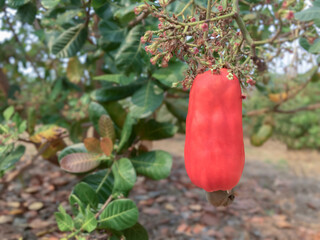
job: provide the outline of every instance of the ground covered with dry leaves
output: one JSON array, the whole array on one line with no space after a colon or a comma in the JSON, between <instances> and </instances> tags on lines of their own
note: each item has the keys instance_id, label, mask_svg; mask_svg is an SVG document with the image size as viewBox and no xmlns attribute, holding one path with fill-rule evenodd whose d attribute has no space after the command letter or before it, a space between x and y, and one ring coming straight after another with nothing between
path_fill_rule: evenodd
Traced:
<instances>
[{"instance_id":1,"label":"ground covered with dry leaves","mask_svg":"<svg viewBox=\"0 0 320 240\"><path fill-rule=\"evenodd\" d=\"M150 240L197 239L203 240L226 239L244 239L315 240L320 240L320 154L314 151L287 151L284 145L274 141L270 141L264 146L260 148L253 148L246 140L246 163L243 176L236 190L237 196L234 203L228 207L214 208L206 202L203 190L196 188L190 181L185 172L183 160L183 152L184 138L181 134L173 139L155 142L154 149L165 149L174 155L174 162L172 172L169 178L159 181L154 181L139 177L137 183L129 196L137 203L140 211L139 222L147 228ZM68 207L67 199L72 188L78 181L75 176L62 172L59 168L39 159L34 164L23 176L10 184L8 190L0 199L0 240L23 239L28 240L37 239L56 240L64 236L56 227L53 214L61 203ZM90 239L106 239L106 235L95 235Z\"/></svg>"}]
</instances>

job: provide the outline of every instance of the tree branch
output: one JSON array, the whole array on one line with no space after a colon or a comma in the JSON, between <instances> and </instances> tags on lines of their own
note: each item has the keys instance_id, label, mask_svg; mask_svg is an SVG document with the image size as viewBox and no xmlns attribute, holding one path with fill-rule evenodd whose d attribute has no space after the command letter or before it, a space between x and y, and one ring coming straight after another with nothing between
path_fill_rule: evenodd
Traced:
<instances>
[{"instance_id":1,"label":"tree branch","mask_svg":"<svg viewBox=\"0 0 320 240\"><path fill-rule=\"evenodd\" d=\"M312 111L318 109L320 109L320 103L315 103L317 104L312 104L307 106L301 107L295 109L287 110L282 110L278 108L265 108L257 110L254 110L247 113L244 116L250 117L255 116L261 115L263 114L272 112L282 114L291 114L303 111Z\"/></svg>"},{"instance_id":2,"label":"tree branch","mask_svg":"<svg viewBox=\"0 0 320 240\"><path fill-rule=\"evenodd\" d=\"M130 21L128 25L129 27L133 27L140 23L143 19L147 18L150 13L149 11L143 11L141 14L131 21Z\"/></svg>"}]
</instances>

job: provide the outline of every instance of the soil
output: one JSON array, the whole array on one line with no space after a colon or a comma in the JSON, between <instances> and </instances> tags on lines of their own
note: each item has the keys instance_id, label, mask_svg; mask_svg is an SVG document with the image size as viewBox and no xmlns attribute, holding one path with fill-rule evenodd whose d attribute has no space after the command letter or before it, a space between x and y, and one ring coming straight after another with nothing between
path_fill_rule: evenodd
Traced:
<instances>
[{"instance_id":1,"label":"soil","mask_svg":"<svg viewBox=\"0 0 320 240\"><path fill-rule=\"evenodd\" d=\"M243 175L240 182L236 188L236 198L233 204L227 207L214 207L207 203L204 191L194 186L190 181L185 171L183 159L184 135L177 135L174 139L153 142L153 148L166 150L172 154L174 159L173 168L169 178L158 181L153 181L140 176L129 197L137 203L140 212L139 221L148 231L150 240L168 240L172 239L191 240L239 239L320 240L320 153L315 151L297 151L287 150L282 143L272 140L259 148L251 146L248 140L245 140L246 152L246 163ZM33 239L54 240L62 238L65 234L58 231L53 214L60 203L68 208L68 197L72 188L78 181L75 176L65 173L55 166L39 158L34 164L22 177L11 183L0 201L0 240L23 239L29 240ZM90 239L107 239L106 236L93 235ZM31 149L25 159L31 157L33 150Z\"/></svg>"}]
</instances>

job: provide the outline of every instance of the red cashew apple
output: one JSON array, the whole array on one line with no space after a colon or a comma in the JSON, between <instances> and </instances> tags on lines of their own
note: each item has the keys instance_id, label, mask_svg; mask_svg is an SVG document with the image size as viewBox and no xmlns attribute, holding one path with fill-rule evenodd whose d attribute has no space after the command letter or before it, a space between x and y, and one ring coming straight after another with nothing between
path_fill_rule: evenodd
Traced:
<instances>
[{"instance_id":1,"label":"red cashew apple","mask_svg":"<svg viewBox=\"0 0 320 240\"><path fill-rule=\"evenodd\" d=\"M244 167L245 157L243 138L242 117L242 95L239 80L235 75L229 73L227 69L221 69L219 73L210 71L210 70L196 76L190 92L188 112L186 123L186 136L184 154L186 171L192 182L199 187L210 193L218 191L225 191L225 196L230 197L230 191L236 186L240 179ZM209 201L211 196L207 195ZM210 194L213 196L218 194Z\"/></svg>"}]
</instances>

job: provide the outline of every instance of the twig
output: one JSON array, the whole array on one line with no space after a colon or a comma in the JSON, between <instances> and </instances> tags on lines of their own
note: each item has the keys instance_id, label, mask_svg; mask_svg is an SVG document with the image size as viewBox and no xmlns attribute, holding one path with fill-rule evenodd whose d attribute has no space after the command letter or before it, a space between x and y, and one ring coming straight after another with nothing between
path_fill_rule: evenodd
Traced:
<instances>
[{"instance_id":1,"label":"twig","mask_svg":"<svg viewBox=\"0 0 320 240\"><path fill-rule=\"evenodd\" d=\"M149 11L143 11L141 14L131 21L130 21L128 25L129 27L133 27L140 23L143 19L147 18L150 13Z\"/></svg>"},{"instance_id":2,"label":"twig","mask_svg":"<svg viewBox=\"0 0 320 240\"><path fill-rule=\"evenodd\" d=\"M267 113L272 112L283 114L290 114L299 112L304 111L310 111L318 109L320 109L320 103L315 103L317 104L313 104L306 106L294 109L288 110L282 110L278 108L265 108L257 110L254 110L247 113L244 116L250 117L260 115Z\"/></svg>"},{"instance_id":3,"label":"twig","mask_svg":"<svg viewBox=\"0 0 320 240\"><path fill-rule=\"evenodd\" d=\"M96 219L98 219L98 218L107 206L111 201L113 197L110 193L110 196L109 197L104 204L95 216Z\"/></svg>"},{"instance_id":4,"label":"twig","mask_svg":"<svg viewBox=\"0 0 320 240\"><path fill-rule=\"evenodd\" d=\"M301 107L296 109L288 110L275 109L274 113L275 112L285 114L290 114L302 111L310 111L315 110L320 108L320 103L315 103L317 104L312 104L307 106Z\"/></svg>"},{"instance_id":5,"label":"twig","mask_svg":"<svg viewBox=\"0 0 320 240\"><path fill-rule=\"evenodd\" d=\"M255 46L256 45L261 45L269 43L273 43L279 36L282 30L282 22L280 18L279 21L279 26L277 30L277 31L274 36L268 39L263 40L259 41L255 41L253 42Z\"/></svg>"}]
</instances>

